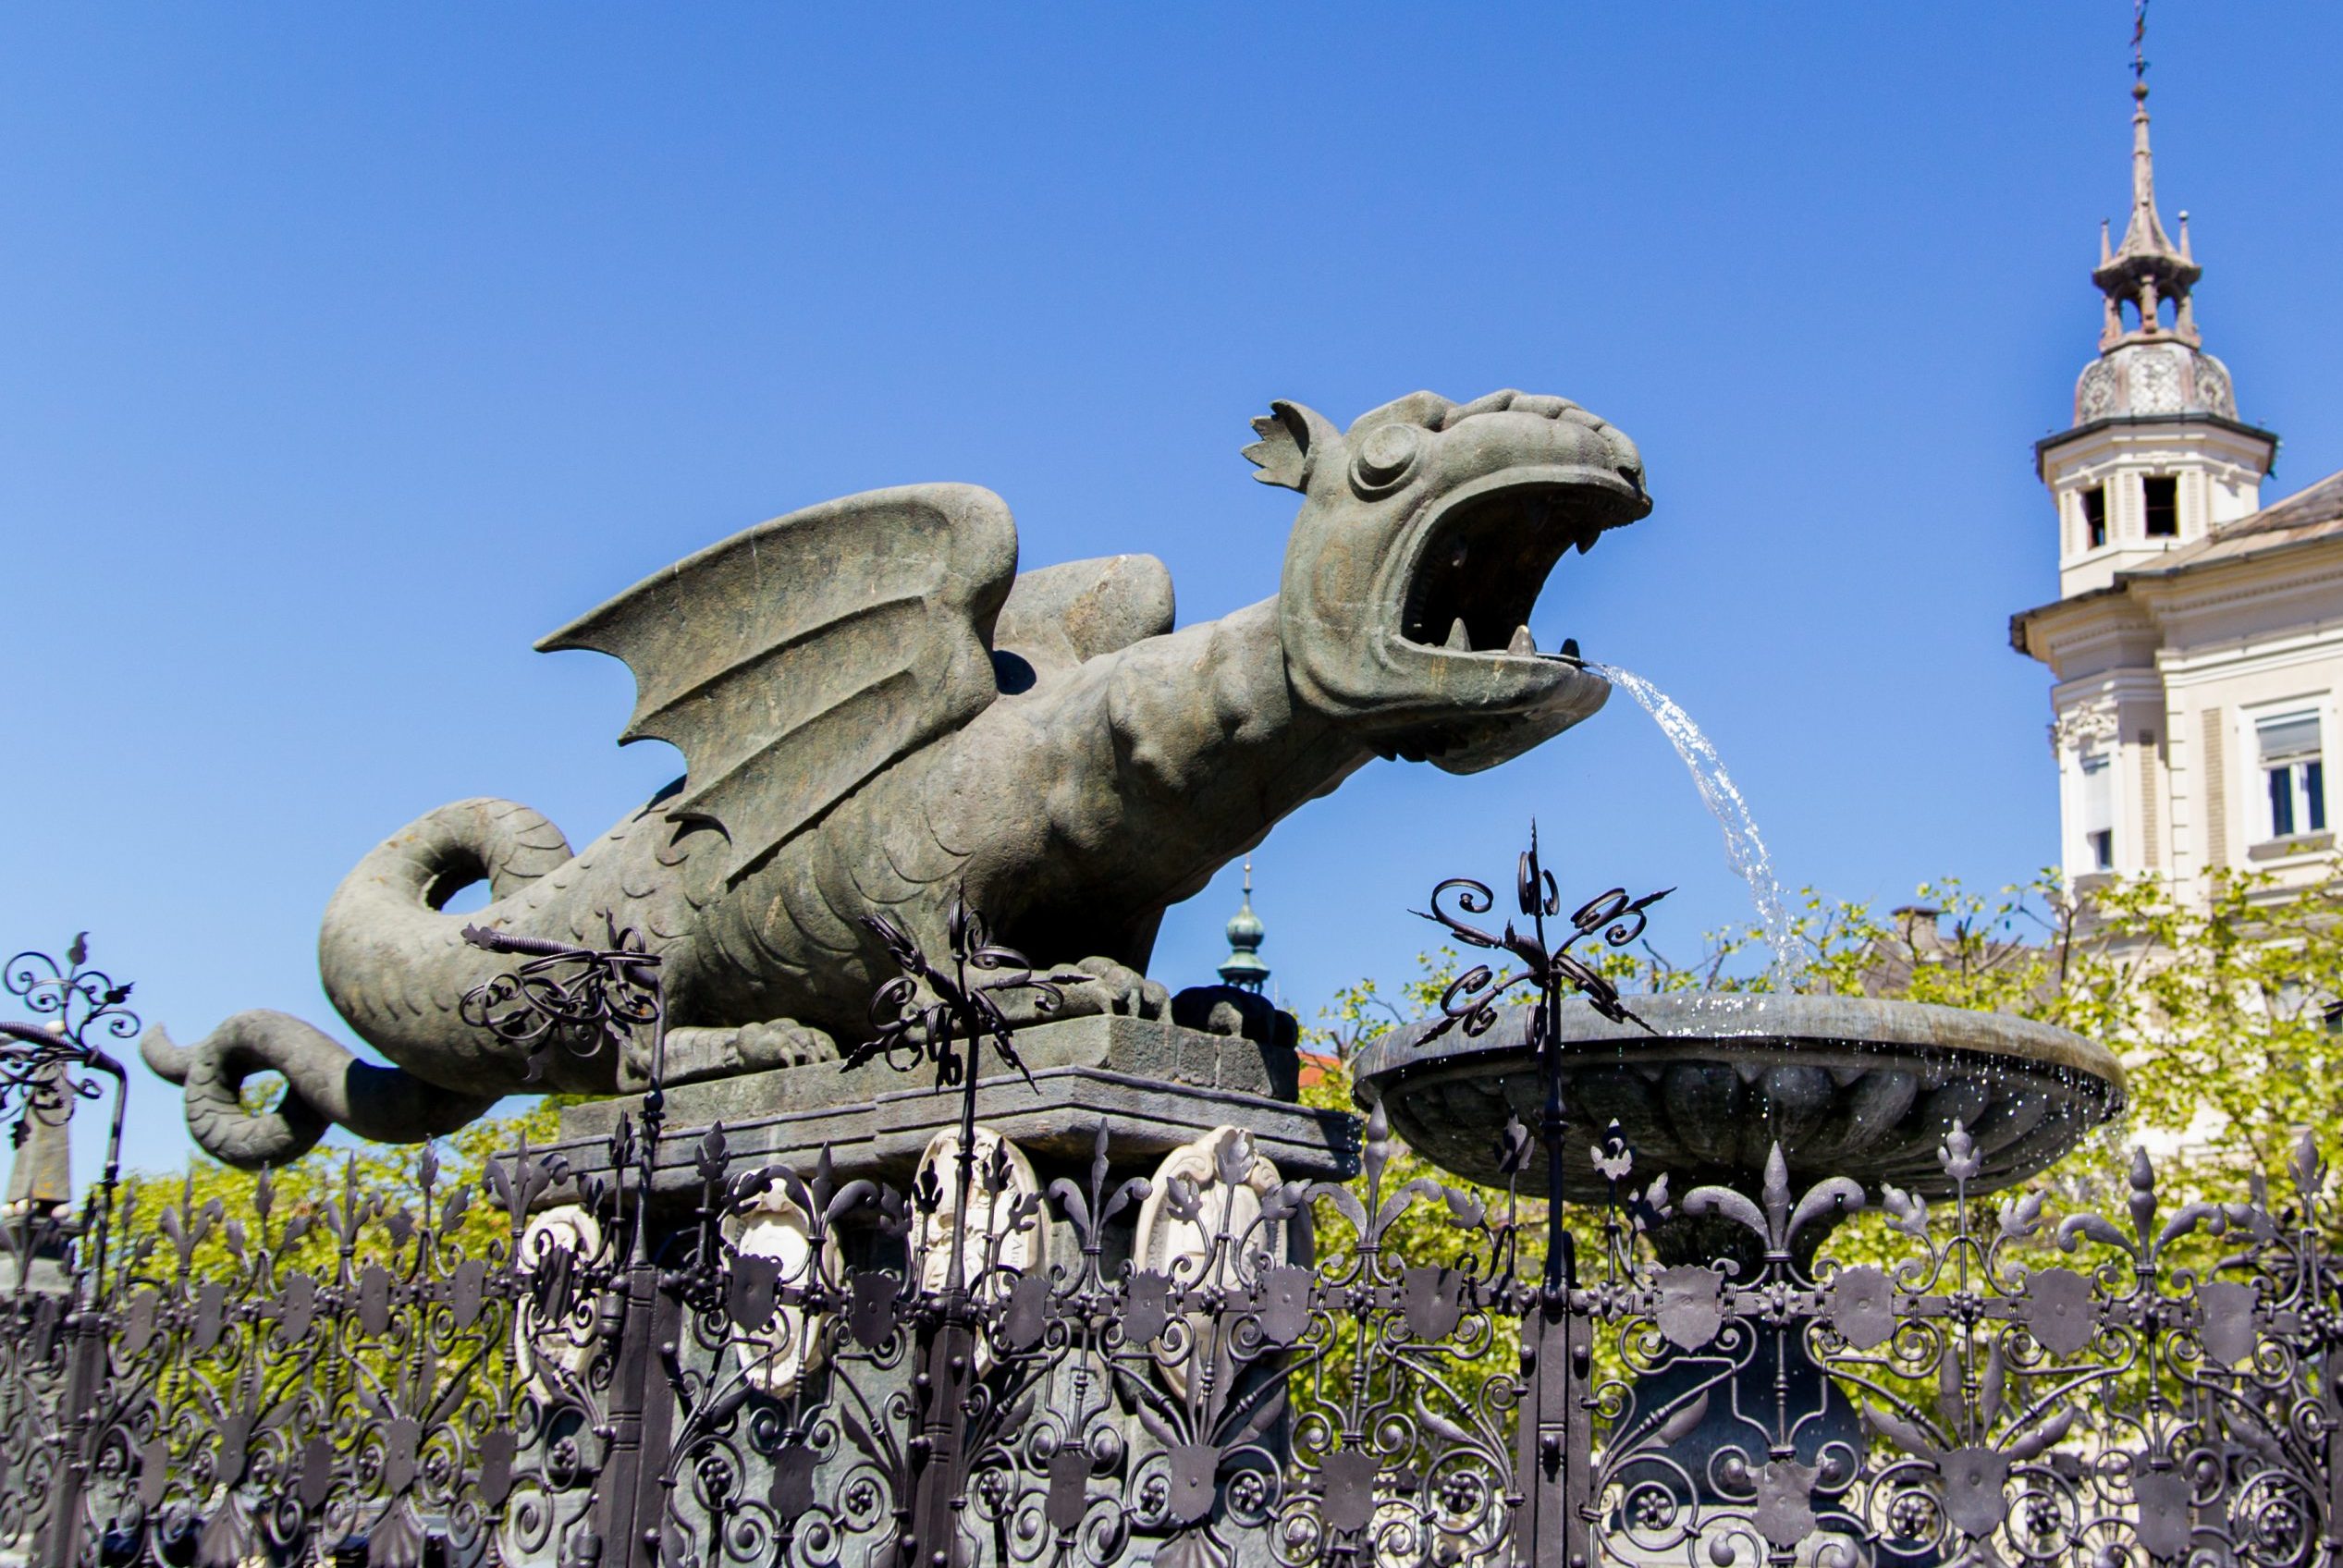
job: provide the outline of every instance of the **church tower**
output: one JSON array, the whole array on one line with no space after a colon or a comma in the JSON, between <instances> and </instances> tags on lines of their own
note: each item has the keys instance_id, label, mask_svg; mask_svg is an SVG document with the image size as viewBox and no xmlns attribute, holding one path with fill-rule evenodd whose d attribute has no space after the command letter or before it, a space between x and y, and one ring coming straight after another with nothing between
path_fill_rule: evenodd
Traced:
<instances>
[{"instance_id":1,"label":"church tower","mask_svg":"<svg viewBox=\"0 0 2343 1568\"><path fill-rule=\"evenodd\" d=\"M2052 742L2060 778L2061 855L2069 886L2083 893L2116 876L2168 876L2190 898L2207 897L2214 879L2235 868L2269 874L2280 888L2316 886L2332 874L2331 792L2324 753L2343 720L2343 473L2264 507L2262 493L2279 443L2270 431L2241 421L2228 369L2203 349L2193 294L2203 272L2193 257L2185 212L2175 241L2157 212L2143 61L2135 27L2130 213L2118 244L2104 231L2092 281L2104 298L2099 349L2076 384L2073 426L2036 444L2037 471L2055 504L2059 597L2012 617L2012 644L2054 671Z\"/></svg>"},{"instance_id":2,"label":"church tower","mask_svg":"<svg viewBox=\"0 0 2343 1568\"><path fill-rule=\"evenodd\" d=\"M2037 471L2053 496L2059 523L2060 596L2068 598L2107 587L2120 572L2139 569L2260 508L2260 488L2276 457L2276 436L2238 421L2233 384L2226 365L2203 350L2191 292L2203 271L2192 258L2186 211L2179 214L2179 239L2174 243L2156 209L2143 66L2135 65L2131 210L2120 244L2110 247L2108 226L2102 223L2100 263L2090 276L2104 297L2099 352L2077 381L2073 426L2036 444Z\"/></svg>"}]
</instances>

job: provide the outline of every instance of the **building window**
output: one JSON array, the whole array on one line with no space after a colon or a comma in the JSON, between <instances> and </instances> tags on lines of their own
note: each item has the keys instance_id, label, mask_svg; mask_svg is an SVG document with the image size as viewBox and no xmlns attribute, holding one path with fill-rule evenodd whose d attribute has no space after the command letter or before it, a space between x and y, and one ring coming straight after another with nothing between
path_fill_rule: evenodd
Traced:
<instances>
[{"instance_id":1,"label":"building window","mask_svg":"<svg viewBox=\"0 0 2343 1568\"><path fill-rule=\"evenodd\" d=\"M2256 727L2261 765L2263 770L2268 805L2268 837L2273 839L2325 830L2326 821L2319 717L2315 712L2299 712L2260 719Z\"/></svg>"},{"instance_id":2,"label":"building window","mask_svg":"<svg viewBox=\"0 0 2343 1568\"><path fill-rule=\"evenodd\" d=\"M2081 788L2081 822L2088 868L2094 872L2105 872L2113 869L2113 778L2110 757L2104 753L2089 753L2080 758Z\"/></svg>"},{"instance_id":3,"label":"building window","mask_svg":"<svg viewBox=\"0 0 2343 1568\"><path fill-rule=\"evenodd\" d=\"M2177 537L2179 533L2177 476L2148 476L2142 480L2144 533L2149 537Z\"/></svg>"},{"instance_id":4,"label":"building window","mask_svg":"<svg viewBox=\"0 0 2343 1568\"><path fill-rule=\"evenodd\" d=\"M2086 538L2086 549L2098 549L2107 543L2106 493L2103 484L2084 489L2079 495Z\"/></svg>"}]
</instances>

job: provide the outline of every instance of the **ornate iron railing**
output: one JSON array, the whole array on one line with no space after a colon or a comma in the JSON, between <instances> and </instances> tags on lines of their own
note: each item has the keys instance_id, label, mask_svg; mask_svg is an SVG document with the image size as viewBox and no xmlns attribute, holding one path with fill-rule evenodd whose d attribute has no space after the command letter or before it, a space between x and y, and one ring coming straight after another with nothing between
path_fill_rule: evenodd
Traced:
<instances>
[{"instance_id":1,"label":"ornate iron railing","mask_svg":"<svg viewBox=\"0 0 2343 1568\"><path fill-rule=\"evenodd\" d=\"M1089 1166L1050 1176L975 1118L986 1057L1018 1070L1012 1011L1048 1013L1059 986L957 913L940 958L881 926L904 974L879 992L867 1054L932 1075L962 1108L906 1187L735 1159L722 1126L669 1133L656 1086L594 1163L519 1148L453 1187L427 1157L405 1203L350 1188L301 1215L278 1215L268 1185L248 1215L183 1195L153 1215L112 1213L112 1169L70 1225L21 1216L18 1278L0 1310L0 1560L208 1568L316 1562L954 1568L980 1564L1358 1564L1836 1563L2309 1564L2343 1556L2337 1295L2325 1170L2308 1137L2274 1194L2258 1181L2234 1201L2168 1203L2142 1156L2116 1214L2052 1216L2039 1192L1978 1200L1979 1152L1957 1123L1940 1150L1949 1200L1829 1180L1794 1193L1779 1154L1758 1190L1670 1190L1617 1137L1569 1122L1551 1014L1569 989L1632 1015L1574 946L1631 940L1650 901L1609 892L1567 916L1532 847L1515 897L1527 931L1475 926L1497 900L1478 883L1443 884L1435 917L1504 961L1460 979L1442 1011L1469 1032L1513 985L1536 992L1547 1095L1542 1125L1498 1133L1508 1190L1468 1189L1406 1173L1377 1109L1356 1182L1289 1181L1233 1126L1129 1176L1102 1132ZM607 949L528 949L523 977L474 999L481 1023L543 1048L660 1047L656 966L616 933ZM82 970L78 953L40 972L65 1026L8 1025L0 1107L47 1119L119 1072L87 1038L118 1024L127 990ZM1591 1143L1610 1201L1566 1213L1558 1157L1571 1136ZM693 1150L697 1191L679 1199L655 1185L662 1145ZM1814 1237L1870 1202L1883 1225L1858 1240ZM62 1293L21 1260L63 1246ZM493 1240L460 1247L484 1201L501 1215ZM1540 1201L1513 1191L1540 1154L1552 1184Z\"/></svg>"}]
</instances>

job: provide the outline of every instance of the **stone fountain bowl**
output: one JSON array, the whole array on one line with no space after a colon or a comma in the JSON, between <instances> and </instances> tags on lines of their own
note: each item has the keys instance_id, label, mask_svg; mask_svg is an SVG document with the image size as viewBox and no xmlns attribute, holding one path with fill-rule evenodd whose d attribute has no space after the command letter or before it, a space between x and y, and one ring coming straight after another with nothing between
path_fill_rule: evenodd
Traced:
<instances>
[{"instance_id":1,"label":"stone fountain bowl","mask_svg":"<svg viewBox=\"0 0 2343 1568\"><path fill-rule=\"evenodd\" d=\"M1592 1167L1592 1147L1615 1118L1635 1154L1634 1185L1666 1171L1675 1194L1710 1182L1754 1192L1778 1139L1796 1190L1829 1175L1851 1176L1874 1195L1882 1182L1935 1196L1952 1191L1937 1152L1957 1120L1971 1135L1983 1168L1972 1194L2011 1185L2045 1168L2124 1106L2124 1072L2112 1052L2071 1032L2014 1017L1919 1003L1798 994L1684 993L1626 998L1651 1032L1605 1019L1577 997L1560 1009L1566 1108L1565 1192L1575 1200L1601 1198L1606 1187ZM1544 1104L1543 1079L1527 1042L1528 1007L1512 1007L1477 1037L1458 1024L1432 1038L1430 1023L1402 1027L1375 1041L1356 1061L1356 1094L1362 1107L1380 1098L1396 1135L1445 1171L1502 1187L1496 1145L1510 1112L1536 1134ZM1539 1148L1520 1182L1524 1196L1544 1194L1544 1158Z\"/></svg>"}]
</instances>

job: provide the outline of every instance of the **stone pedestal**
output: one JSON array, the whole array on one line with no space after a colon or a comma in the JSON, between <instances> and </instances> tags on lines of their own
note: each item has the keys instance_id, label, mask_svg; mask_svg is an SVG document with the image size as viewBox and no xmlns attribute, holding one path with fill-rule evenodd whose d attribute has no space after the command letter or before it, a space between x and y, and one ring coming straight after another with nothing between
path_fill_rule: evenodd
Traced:
<instances>
[{"instance_id":1,"label":"stone pedestal","mask_svg":"<svg viewBox=\"0 0 2343 1568\"><path fill-rule=\"evenodd\" d=\"M1292 1023L1263 1005L1225 1010L1270 1040L1116 1015L1072 1018L1020 1030L1015 1041L1031 1080L984 1051L976 1090L976 1123L1015 1145L1030 1192L1066 1177L1086 1194L1098 1130L1106 1129L1113 1180L1156 1174L1167 1157L1228 1125L1245 1130L1280 1181L1348 1178L1358 1167L1358 1120L1345 1112L1301 1107ZM705 1128L722 1122L731 1175L780 1162L808 1173L827 1144L838 1179L874 1178L906 1191L933 1136L959 1130L961 1087L937 1089L933 1067L903 1074L877 1060L845 1072L833 1060L670 1087L652 1195L667 1219L675 1219L702 1192L695 1154ZM845 1442L840 1425L823 1427L836 1443L794 1477L778 1475L770 1448L693 1435L736 1470L740 1495L803 1513L813 1497L839 1501L851 1516L856 1484L877 1474L866 1448L907 1452L930 1365L925 1330L899 1329L887 1347L861 1346L842 1324L827 1328L828 1357L768 1410L822 1426L828 1407L863 1413L877 1439ZM1132 1410L1095 1408L1115 1386L1103 1361L1075 1345L1055 1370L993 1377L987 1399L1009 1394L1039 1403L1036 1431L1089 1399L1093 1430L1119 1433L1116 1474L1126 1477L1151 1459L1161 1469L1163 1442ZM608 1138L620 1115L640 1115L640 1095L576 1106L563 1112L560 1148L577 1174L609 1174ZM834 1237L840 1265L861 1278L909 1273L906 1238L886 1234L866 1208L842 1220ZM680 1362L710 1389L737 1388L736 1349L728 1325L718 1339L680 1317L661 1328ZM1047 1207L1024 1256L1044 1257L1040 1273L1082 1268L1084 1240L1058 1209ZM1098 1236L1101 1273L1118 1279L1133 1260L1142 1205L1129 1206ZM889 1518L873 1513L851 1536L849 1556L895 1562ZM1276 1568L1266 1533L1229 1531L1222 1568ZM995 1527L975 1511L963 1537L968 1562L993 1562L977 1545ZM1141 1532L1118 1561L1144 1561L1171 1537ZM1282 1454L1287 1434L1282 1418L1252 1439L1262 1453ZM715 1527L687 1486L674 1501L703 1533ZM1046 1467L1031 1457L1019 1483L1037 1496L1050 1485ZM1285 1242L1296 1262L1310 1256L1307 1226L1294 1226ZM976 1378L992 1377L993 1351L978 1351ZM573 1187L544 1194L540 1204L575 1202ZM914 1493L902 1491L891 1501L909 1509Z\"/></svg>"},{"instance_id":2,"label":"stone pedestal","mask_svg":"<svg viewBox=\"0 0 2343 1568\"><path fill-rule=\"evenodd\" d=\"M1087 1169L1098 1127L1105 1126L1116 1170L1146 1165L1225 1124L1245 1128L1286 1180L1346 1178L1357 1169L1357 1121L1344 1113L1296 1105L1299 1061L1294 1048L1158 1021L1110 1015L1066 1019L1021 1030L1016 1043L1032 1082L984 1051L977 1094L977 1121L1017 1145L1037 1167ZM778 1162L808 1170L825 1144L842 1180L865 1176L903 1183L934 1134L958 1125L960 1092L936 1090L933 1068L904 1074L876 1060L847 1072L836 1061L788 1067L669 1088L656 1185L661 1192L697 1191L693 1148L702 1129L722 1122L735 1170ZM574 1106L562 1114L560 1148L580 1170L607 1164L606 1141L620 1114L640 1115L641 1096Z\"/></svg>"}]
</instances>

